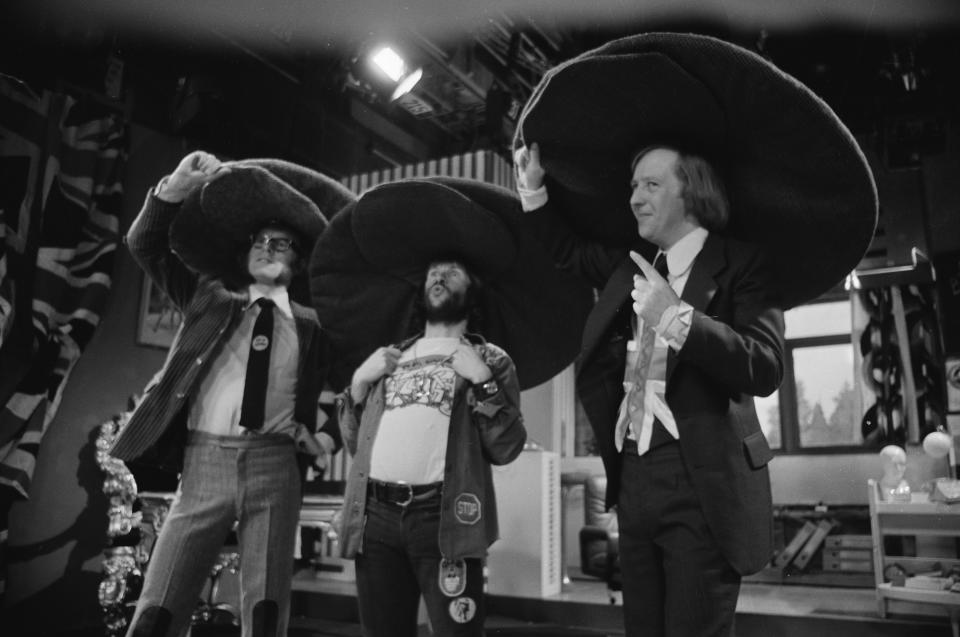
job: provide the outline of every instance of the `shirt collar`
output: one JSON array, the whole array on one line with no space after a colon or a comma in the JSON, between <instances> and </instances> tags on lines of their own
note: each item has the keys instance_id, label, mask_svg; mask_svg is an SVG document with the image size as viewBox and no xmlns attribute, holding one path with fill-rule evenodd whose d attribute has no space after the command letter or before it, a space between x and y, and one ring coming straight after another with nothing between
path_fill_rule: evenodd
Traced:
<instances>
[{"instance_id":1,"label":"shirt collar","mask_svg":"<svg viewBox=\"0 0 960 637\"><path fill-rule=\"evenodd\" d=\"M675 243L669 250L665 251L669 273L674 277L684 274L690 267L702 248L710 232L701 226L691 231Z\"/></svg>"},{"instance_id":2,"label":"shirt collar","mask_svg":"<svg viewBox=\"0 0 960 637\"><path fill-rule=\"evenodd\" d=\"M413 345L413 343L419 339L424 337L424 331L421 331L416 334L394 345L397 348L401 350L405 350ZM465 332L461 338L465 339L473 345L483 345L487 343L484 337L477 333Z\"/></svg>"},{"instance_id":3,"label":"shirt collar","mask_svg":"<svg viewBox=\"0 0 960 637\"><path fill-rule=\"evenodd\" d=\"M251 284L248 289L249 295L249 302L246 306L248 310L258 299L266 297L273 301L278 309L288 318L293 318L292 308L290 304L289 295L286 287L276 287L265 293Z\"/></svg>"}]
</instances>

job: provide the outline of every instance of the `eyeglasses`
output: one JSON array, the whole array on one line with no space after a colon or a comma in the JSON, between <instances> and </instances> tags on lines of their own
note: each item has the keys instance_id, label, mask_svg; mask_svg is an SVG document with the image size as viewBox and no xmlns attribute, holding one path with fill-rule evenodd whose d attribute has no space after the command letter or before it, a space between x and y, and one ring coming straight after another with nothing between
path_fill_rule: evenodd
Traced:
<instances>
[{"instance_id":1,"label":"eyeglasses","mask_svg":"<svg viewBox=\"0 0 960 637\"><path fill-rule=\"evenodd\" d=\"M252 238L252 246L258 249L283 253L295 246L295 242L290 239L282 237L274 237L267 235L261 235Z\"/></svg>"}]
</instances>

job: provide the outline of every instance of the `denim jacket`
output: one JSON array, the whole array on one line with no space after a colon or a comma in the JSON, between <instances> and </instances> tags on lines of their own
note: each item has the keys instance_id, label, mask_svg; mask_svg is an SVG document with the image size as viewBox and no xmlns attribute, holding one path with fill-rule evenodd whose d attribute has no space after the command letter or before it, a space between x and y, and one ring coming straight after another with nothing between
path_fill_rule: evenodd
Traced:
<instances>
[{"instance_id":1,"label":"denim jacket","mask_svg":"<svg viewBox=\"0 0 960 637\"><path fill-rule=\"evenodd\" d=\"M490 369L499 388L497 393L483 401L477 401L472 385L461 376L456 379L450 421L441 500L440 551L447 560L485 556L488 548L499 536L491 465L502 465L513 461L520 453L527 438L520 410L520 387L513 362L502 349L473 334L466 337ZM384 377L370 389L362 404L353 402L349 387L337 397L336 403L343 440L353 459L347 483L340 532L341 555L351 558L362 552L367 486L373 446L384 408ZM396 345L402 351L411 346L421 334Z\"/></svg>"}]
</instances>

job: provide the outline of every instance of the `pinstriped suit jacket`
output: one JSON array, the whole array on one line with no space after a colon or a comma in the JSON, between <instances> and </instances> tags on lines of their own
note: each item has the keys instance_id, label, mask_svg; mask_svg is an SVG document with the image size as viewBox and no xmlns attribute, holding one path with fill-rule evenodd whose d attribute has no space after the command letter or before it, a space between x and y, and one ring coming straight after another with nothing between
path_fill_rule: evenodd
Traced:
<instances>
[{"instance_id":1,"label":"pinstriped suit jacket","mask_svg":"<svg viewBox=\"0 0 960 637\"><path fill-rule=\"evenodd\" d=\"M186 406L199 387L210 359L219 344L229 337L231 329L237 325L248 301L248 293L229 290L221 280L197 275L183 264L169 248L168 227L179 206L158 200L151 192L127 236L127 243L133 256L155 283L184 314L183 324L172 345L162 370L147 387L145 396L113 444L110 454L122 460L141 460L170 470L179 470L186 424ZM294 418L314 432L316 426L317 404L323 378L321 363L322 335L315 311L291 302L300 347ZM326 422L322 430L332 436L339 450L341 437L335 421Z\"/></svg>"}]
</instances>

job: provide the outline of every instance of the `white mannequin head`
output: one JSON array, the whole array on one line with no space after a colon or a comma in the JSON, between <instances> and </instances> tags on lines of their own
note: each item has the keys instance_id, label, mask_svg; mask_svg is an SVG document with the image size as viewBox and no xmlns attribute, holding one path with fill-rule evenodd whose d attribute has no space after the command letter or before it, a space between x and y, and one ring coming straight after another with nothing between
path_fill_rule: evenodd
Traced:
<instances>
[{"instance_id":1,"label":"white mannequin head","mask_svg":"<svg viewBox=\"0 0 960 637\"><path fill-rule=\"evenodd\" d=\"M881 449L880 454L883 464L883 483L895 484L902 480L906 467L906 455L904 450L900 447L896 445L887 445Z\"/></svg>"}]
</instances>

